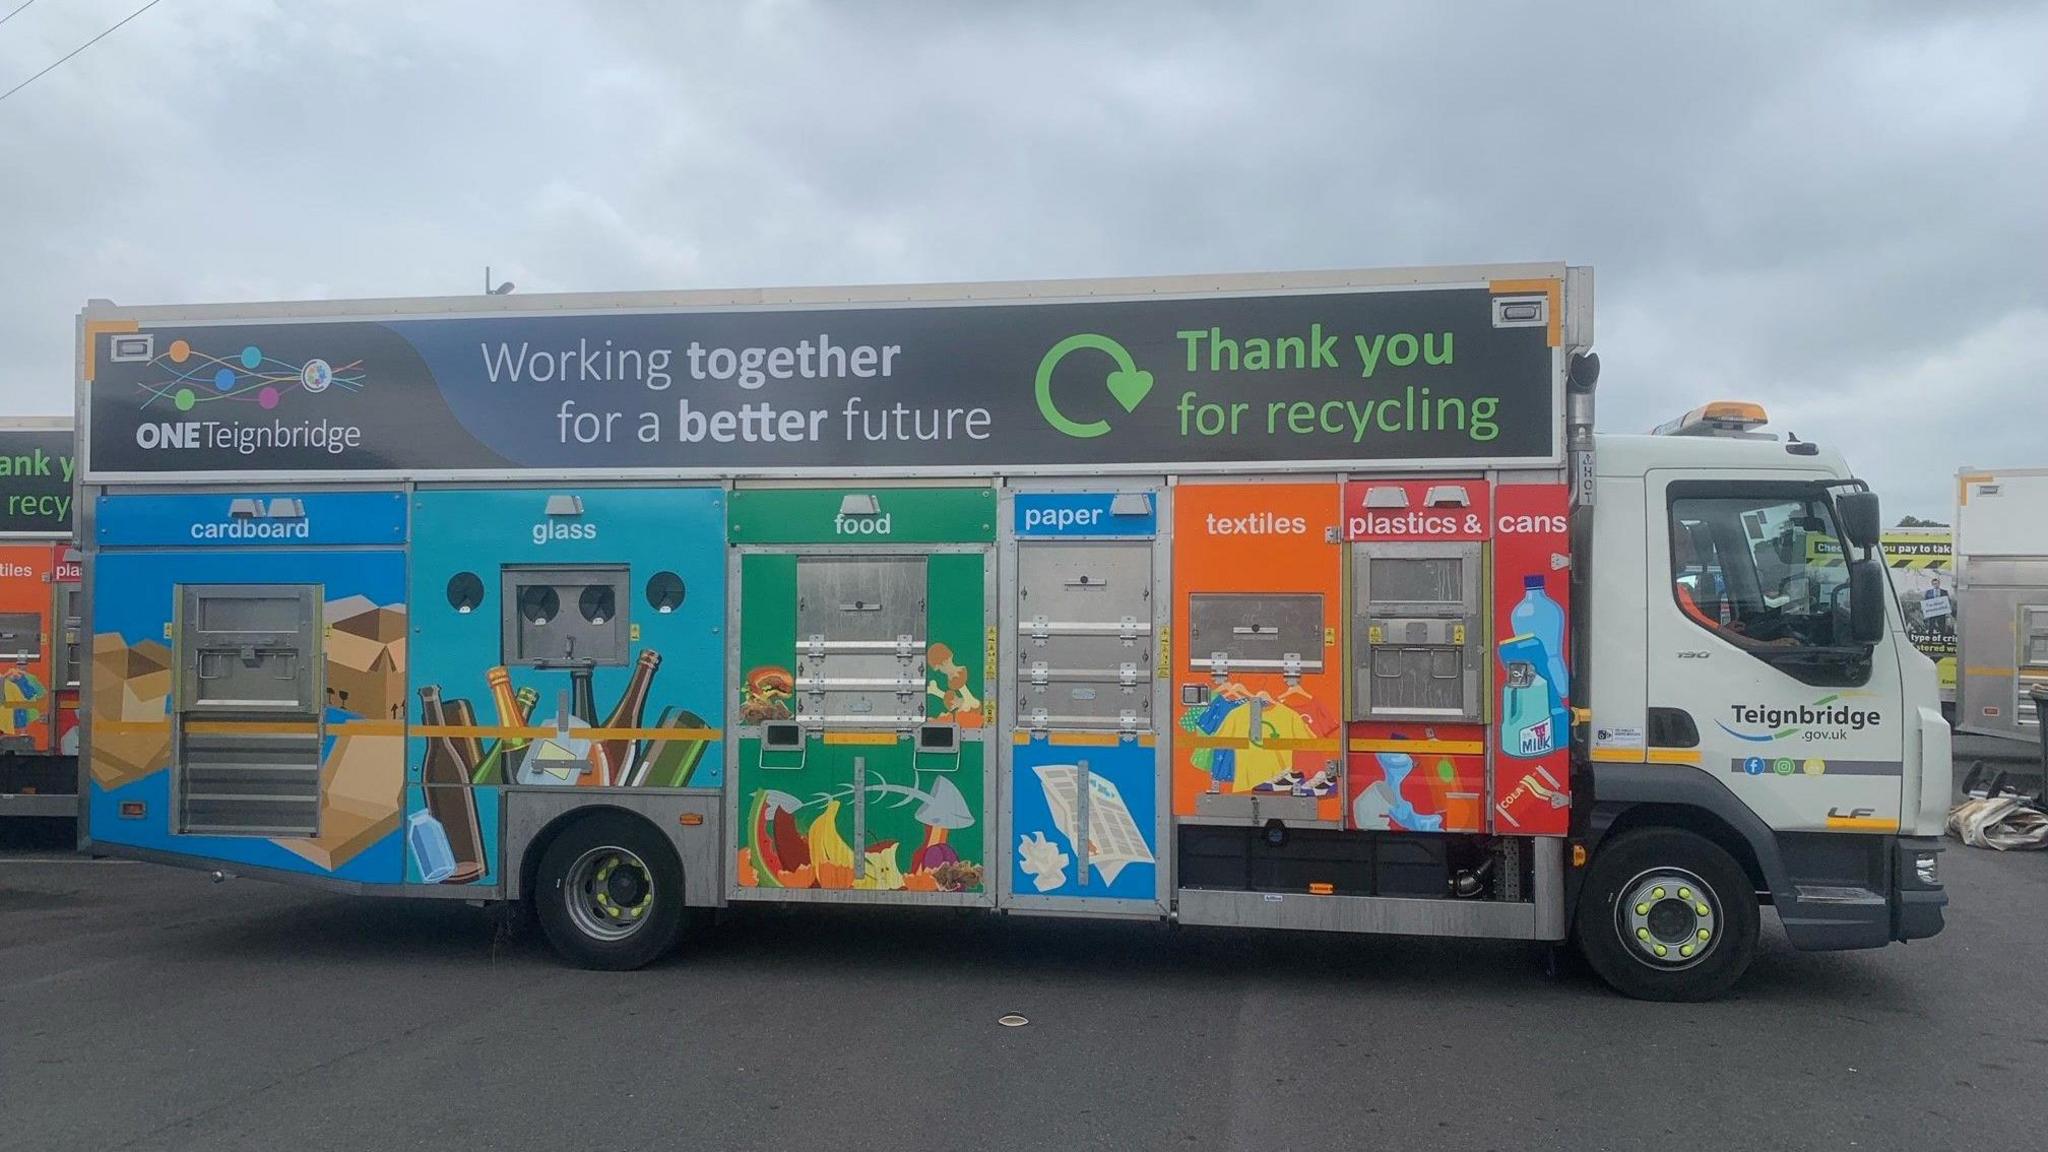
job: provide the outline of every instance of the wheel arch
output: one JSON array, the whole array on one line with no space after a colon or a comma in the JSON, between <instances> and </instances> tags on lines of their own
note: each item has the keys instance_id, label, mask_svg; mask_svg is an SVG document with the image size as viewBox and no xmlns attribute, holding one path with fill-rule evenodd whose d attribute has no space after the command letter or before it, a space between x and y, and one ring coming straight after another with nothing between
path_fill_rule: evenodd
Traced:
<instances>
[{"instance_id":1,"label":"wheel arch","mask_svg":"<svg viewBox=\"0 0 2048 1152\"><path fill-rule=\"evenodd\" d=\"M664 841L670 840L664 830L645 813L622 805L601 802L580 805L563 810L550 818L521 846L517 869L518 887L512 898L531 901L534 884L542 860L551 845L566 831L580 821L600 815L614 814L629 818L645 825ZM689 884L689 866L683 855L670 843L678 869L683 873L686 892Z\"/></svg>"},{"instance_id":2,"label":"wheel arch","mask_svg":"<svg viewBox=\"0 0 2048 1152\"><path fill-rule=\"evenodd\" d=\"M1698 834L1728 852L1743 870L1760 896L1786 891L1786 872L1775 834L1761 819L1721 784L1692 766L1645 764L1593 764L1593 799L1587 820L1578 837L1590 859L1597 856L1602 845L1631 830L1649 827L1673 828ZM1572 868L1567 887L1567 923L1575 912L1586 868Z\"/></svg>"}]
</instances>

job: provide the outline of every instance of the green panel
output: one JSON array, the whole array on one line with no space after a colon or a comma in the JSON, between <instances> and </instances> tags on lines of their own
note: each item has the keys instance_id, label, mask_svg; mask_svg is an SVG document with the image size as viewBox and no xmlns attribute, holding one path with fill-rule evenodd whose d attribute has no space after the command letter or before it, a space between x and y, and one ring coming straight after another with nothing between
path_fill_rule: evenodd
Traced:
<instances>
[{"instance_id":1,"label":"green panel","mask_svg":"<svg viewBox=\"0 0 2048 1152\"><path fill-rule=\"evenodd\" d=\"M741 713L741 725L759 724L763 718L784 718L790 713L763 711L774 703L772 679L765 684L771 690L765 697L759 691L749 698L747 676L758 670L779 670L785 678L794 674L797 596L797 558L786 554L743 554L740 559L739 622L740 689L743 707L753 698L759 715ZM778 686L786 692L788 685Z\"/></svg>"},{"instance_id":2,"label":"green panel","mask_svg":"<svg viewBox=\"0 0 2048 1152\"><path fill-rule=\"evenodd\" d=\"M985 891L989 883L990 811L984 791L984 763L993 750L980 740L961 740L957 755L917 753L913 738L901 735L881 743L846 743L813 734L802 753L763 753L758 737L738 740L737 805L739 855L735 865L743 888L891 890L914 902L920 893ZM987 692L993 643L985 593L988 553L929 555L927 562L927 715L981 734L991 730L992 703ZM751 554L741 557L740 723L748 727L791 715L779 678L794 670L796 637L796 556ZM865 793L864 845L855 846L854 806L855 758L863 762ZM851 865L855 851L863 852L863 877L855 881Z\"/></svg>"},{"instance_id":3,"label":"green panel","mask_svg":"<svg viewBox=\"0 0 2048 1152\"><path fill-rule=\"evenodd\" d=\"M988 558L982 553L935 554L928 558L927 615L932 651L928 652L928 677L932 686L951 698L928 695L928 713L935 721L943 710L964 729L994 726L994 702L988 690L988 679L993 673L994 648L993 621L986 618L985 567ZM955 671L942 672L941 665L949 663ZM942 644L948 650L943 655L935 650Z\"/></svg>"},{"instance_id":4,"label":"green panel","mask_svg":"<svg viewBox=\"0 0 2048 1152\"><path fill-rule=\"evenodd\" d=\"M907 737L888 744L834 744L813 736L804 755L771 752L764 762L758 739L740 740L740 815L738 873L743 888L894 890L912 901L918 892L983 891L990 878L986 867L986 806L982 788L985 747L979 742L963 742L959 757L916 754ZM867 783L864 875L856 881L851 868L854 836L854 759L861 759Z\"/></svg>"},{"instance_id":5,"label":"green panel","mask_svg":"<svg viewBox=\"0 0 2048 1152\"><path fill-rule=\"evenodd\" d=\"M835 489L738 489L730 498L729 538L733 544L866 544L977 543L994 541L996 506L993 488L900 488L878 487ZM878 510L876 515L842 516L843 503L848 496L872 497Z\"/></svg>"}]
</instances>

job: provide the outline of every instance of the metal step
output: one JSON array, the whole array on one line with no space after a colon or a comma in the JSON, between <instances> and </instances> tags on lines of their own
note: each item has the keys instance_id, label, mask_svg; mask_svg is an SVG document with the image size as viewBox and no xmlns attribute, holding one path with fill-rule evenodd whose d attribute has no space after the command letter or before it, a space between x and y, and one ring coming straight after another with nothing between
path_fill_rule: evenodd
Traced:
<instances>
[{"instance_id":1,"label":"metal step","mask_svg":"<svg viewBox=\"0 0 2048 1152\"><path fill-rule=\"evenodd\" d=\"M1841 905L1867 905L1884 906L1887 902L1885 895L1862 887L1826 885L1795 885L1797 896L1802 903Z\"/></svg>"}]
</instances>

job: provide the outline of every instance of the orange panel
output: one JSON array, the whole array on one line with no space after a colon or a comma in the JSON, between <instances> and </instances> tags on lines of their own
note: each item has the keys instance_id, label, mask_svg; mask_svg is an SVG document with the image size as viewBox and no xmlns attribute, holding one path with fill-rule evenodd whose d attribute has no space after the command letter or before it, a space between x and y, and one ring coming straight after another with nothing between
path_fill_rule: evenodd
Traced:
<instances>
[{"instance_id":1,"label":"orange panel","mask_svg":"<svg viewBox=\"0 0 2048 1152\"><path fill-rule=\"evenodd\" d=\"M1318 819L1335 822L1342 814L1342 546L1336 542L1341 514L1340 485L1333 483L1184 485L1175 494L1173 634L1178 651L1174 657L1173 811L1192 816L1203 793L1250 795L1278 793L1315 796ZM1191 599L1215 594L1263 594L1319 597L1322 626L1319 652L1302 652L1304 659L1320 658L1321 669L1290 678L1282 669L1231 668L1222 678L1197 665L1229 641L1197 634L1191 626ZM1255 699L1260 731L1249 730Z\"/></svg>"},{"instance_id":2,"label":"orange panel","mask_svg":"<svg viewBox=\"0 0 2048 1152\"><path fill-rule=\"evenodd\" d=\"M54 727L52 721L56 701L51 691L53 642L50 620L54 600L53 571L62 547L46 543L0 545L0 614L34 617L34 642L8 643L0 654L0 741L41 752L50 751ZM20 651L33 648L34 654L22 658Z\"/></svg>"}]
</instances>

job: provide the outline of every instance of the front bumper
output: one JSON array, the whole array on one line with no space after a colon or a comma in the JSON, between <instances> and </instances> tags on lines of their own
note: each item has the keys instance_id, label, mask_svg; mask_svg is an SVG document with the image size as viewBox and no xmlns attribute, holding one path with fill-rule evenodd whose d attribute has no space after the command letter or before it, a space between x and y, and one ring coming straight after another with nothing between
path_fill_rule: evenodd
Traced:
<instances>
[{"instance_id":1,"label":"front bumper","mask_svg":"<svg viewBox=\"0 0 2048 1152\"><path fill-rule=\"evenodd\" d=\"M1931 937L1942 930L1947 897L1939 879L1940 838L1919 837L1852 837L1839 833L1779 835L1778 841L1786 871L1785 883L1774 888L1773 901L1790 943L1800 950L1839 950L1879 948L1891 943Z\"/></svg>"},{"instance_id":2,"label":"front bumper","mask_svg":"<svg viewBox=\"0 0 2048 1152\"><path fill-rule=\"evenodd\" d=\"M1900 942L1931 937L1943 930L1947 895L1939 880L1938 870L1940 855L1945 847L1939 837L1898 838L1894 845L1892 863L1893 889L1891 896L1892 939Z\"/></svg>"}]
</instances>

